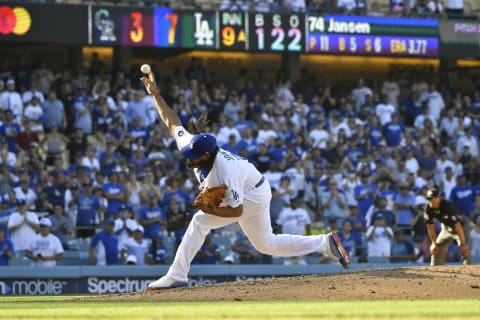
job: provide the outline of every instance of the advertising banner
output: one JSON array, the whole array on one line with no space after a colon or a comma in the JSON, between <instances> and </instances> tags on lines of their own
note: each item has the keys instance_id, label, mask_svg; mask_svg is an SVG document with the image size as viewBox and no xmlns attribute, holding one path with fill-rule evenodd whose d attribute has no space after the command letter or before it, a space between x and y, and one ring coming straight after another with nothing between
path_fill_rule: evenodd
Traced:
<instances>
[{"instance_id":1,"label":"advertising banner","mask_svg":"<svg viewBox=\"0 0 480 320\"><path fill-rule=\"evenodd\" d=\"M146 290L149 283L157 279L156 278L136 277L118 277L88 276L90 277L63 279L25 279L17 278L0 280L0 295L52 295L75 294L107 294L137 292L141 292ZM275 278L272 276L267 276L263 275L253 276L234 275L229 276L225 275L217 276L192 276L189 281L189 286L205 285L231 281L242 281L268 279Z\"/></svg>"}]
</instances>

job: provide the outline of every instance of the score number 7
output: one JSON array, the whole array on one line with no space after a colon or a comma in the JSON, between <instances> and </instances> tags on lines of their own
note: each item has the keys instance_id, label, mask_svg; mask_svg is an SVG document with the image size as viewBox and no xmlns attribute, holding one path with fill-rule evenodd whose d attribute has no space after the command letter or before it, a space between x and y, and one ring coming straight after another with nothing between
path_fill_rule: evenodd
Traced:
<instances>
[{"instance_id":1,"label":"score number 7","mask_svg":"<svg viewBox=\"0 0 480 320\"><path fill-rule=\"evenodd\" d=\"M175 36L176 28L178 21L178 15L174 13L169 13L166 15L166 19L170 21L170 23L168 35L168 44L173 45L175 44Z\"/></svg>"}]
</instances>

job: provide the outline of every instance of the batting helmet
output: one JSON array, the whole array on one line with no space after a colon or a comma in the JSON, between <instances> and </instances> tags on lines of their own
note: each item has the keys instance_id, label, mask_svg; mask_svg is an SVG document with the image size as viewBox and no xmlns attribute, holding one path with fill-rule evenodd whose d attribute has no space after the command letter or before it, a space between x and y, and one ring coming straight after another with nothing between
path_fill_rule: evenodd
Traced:
<instances>
[{"instance_id":1,"label":"batting helmet","mask_svg":"<svg viewBox=\"0 0 480 320\"><path fill-rule=\"evenodd\" d=\"M429 200L431 200L432 199L440 196L439 190L435 188L432 188L428 190L426 194L426 198Z\"/></svg>"}]
</instances>

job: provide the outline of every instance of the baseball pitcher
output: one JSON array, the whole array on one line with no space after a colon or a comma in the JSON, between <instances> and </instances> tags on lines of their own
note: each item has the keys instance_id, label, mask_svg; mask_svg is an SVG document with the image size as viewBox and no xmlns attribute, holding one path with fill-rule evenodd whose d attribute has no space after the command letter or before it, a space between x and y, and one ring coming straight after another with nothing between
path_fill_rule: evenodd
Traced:
<instances>
[{"instance_id":1,"label":"baseball pitcher","mask_svg":"<svg viewBox=\"0 0 480 320\"><path fill-rule=\"evenodd\" d=\"M175 258L166 275L149 284L149 290L158 290L186 286L188 282L188 274L192 260L204 241L205 237L211 230L223 227L232 223L238 222L246 235L258 251L265 254L288 257L305 255L318 251L338 261L344 268L348 268L350 264L349 255L343 247L336 233L313 236L290 235L286 234L276 235L272 232L269 211L271 196L271 188L268 182L262 175L251 163L235 154L222 149L218 147L216 138L211 134L196 132L195 136L183 127L178 116L165 102L159 94L152 70L151 70L147 76L140 79L146 87L148 93L153 96L160 117L176 140L178 148L186 159L187 165L193 169L200 184L200 195L195 199L194 204L198 209L191 221L176 254ZM211 196L204 196L214 189L215 195Z\"/></svg>"}]
</instances>

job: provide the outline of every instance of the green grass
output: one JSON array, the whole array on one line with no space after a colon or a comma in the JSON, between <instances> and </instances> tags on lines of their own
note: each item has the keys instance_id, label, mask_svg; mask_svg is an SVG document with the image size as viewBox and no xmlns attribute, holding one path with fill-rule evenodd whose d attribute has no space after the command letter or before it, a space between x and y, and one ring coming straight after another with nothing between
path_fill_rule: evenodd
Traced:
<instances>
[{"instance_id":1,"label":"green grass","mask_svg":"<svg viewBox=\"0 0 480 320\"><path fill-rule=\"evenodd\" d=\"M480 299L466 299L449 301L445 300L419 300L415 301L395 300L367 301L339 301L335 302L319 301L282 301L248 302L244 301L234 302L105 302L101 301L83 302L71 301L72 297L49 297L45 296L23 297L0 297L0 319L172 319L302 319L306 318L315 319L321 318L330 319L447 319L480 319Z\"/></svg>"}]
</instances>

